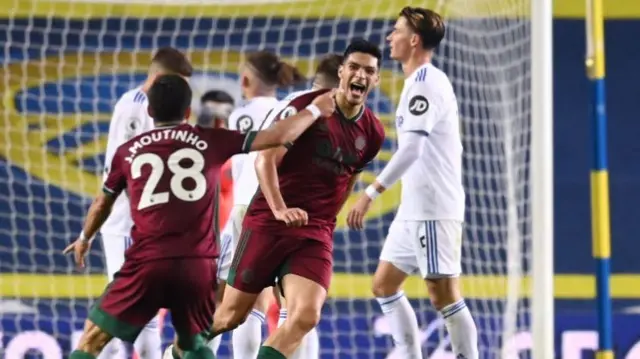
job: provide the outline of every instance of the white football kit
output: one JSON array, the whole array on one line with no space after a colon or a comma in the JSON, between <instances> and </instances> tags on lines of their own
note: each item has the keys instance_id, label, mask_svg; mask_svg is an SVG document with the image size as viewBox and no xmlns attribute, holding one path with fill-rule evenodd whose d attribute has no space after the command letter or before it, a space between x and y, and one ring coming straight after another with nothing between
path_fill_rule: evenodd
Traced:
<instances>
[{"instance_id":1,"label":"white football kit","mask_svg":"<svg viewBox=\"0 0 640 359\"><path fill-rule=\"evenodd\" d=\"M461 271L461 243L465 204L465 195L462 183L462 152L457 101L452 85L445 73L430 64L424 64L405 80L400 101L396 113L396 127L399 146L397 154L412 152L415 157L409 161L401 178L402 183L401 202L382 249L380 259L389 262L407 274L413 274L419 271L423 278L458 276ZM383 183L384 179L380 183L387 188L393 183ZM385 168L378 178L385 177ZM413 151L402 150L405 146Z\"/></svg>"},{"instance_id":2,"label":"white football kit","mask_svg":"<svg viewBox=\"0 0 640 359\"><path fill-rule=\"evenodd\" d=\"M226 281L234 253L242 228L242 222L248 206L258 187L258 182L254 164L257 153L253 152L248 154L239 154L232 157L233 199L233 205L227 221L221 233L221 249L218 264L218 278ZM271 114L279 102L275 97L257 97L250 100L241 107L236 108L229 117L229 129L243 132L260 130L269 127L274 118Z\"/></svg>"},{"instance_id":3,"label":"white football kit","mask_svg":"<svg viewBox=\"0 0 640 359\"><path fill-rule=\"evenodd\" d=\"M118 147L130 139L153 128L153 120L148 114L148 103L146 95L139 87L124 93L115 105L109 128L107 147L105 155L105 164L110 164ZM133 225L128 198L124 192L116 199L110 215L101 228L101 232L106 261L107 271L109 281L113 280L114 274L119 271L124 262L124 253L131 243L130 231ZM109 169L105 166L104 173L105 179Z\"/></svg>"}]
</instances>

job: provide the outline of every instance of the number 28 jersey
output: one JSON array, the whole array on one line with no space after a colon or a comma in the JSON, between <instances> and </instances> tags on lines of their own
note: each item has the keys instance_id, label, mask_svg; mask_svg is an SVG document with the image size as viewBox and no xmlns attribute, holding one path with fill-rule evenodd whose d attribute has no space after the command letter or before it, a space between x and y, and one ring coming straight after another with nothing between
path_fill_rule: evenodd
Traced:
<instances>
[{"instance_id":1,"label":"number 28 jersey","mask_svg":"<svg viewBox=\"0 0 640 359\"><path fill-rule=\"evenodd\" d=\"M248 151L257 132L240 133L223 129L214 129L182 124L177 126L158 128L135 137L119 147L114 156L103 189L106 194L117 195L126 190L130 200L131 212L134 225L131 232L133 243L125 254L126 259L140 262L167 258L218 257L214 220L216 188L220 179L220 168L231 156Z\"/></svg>"}]
</instances>

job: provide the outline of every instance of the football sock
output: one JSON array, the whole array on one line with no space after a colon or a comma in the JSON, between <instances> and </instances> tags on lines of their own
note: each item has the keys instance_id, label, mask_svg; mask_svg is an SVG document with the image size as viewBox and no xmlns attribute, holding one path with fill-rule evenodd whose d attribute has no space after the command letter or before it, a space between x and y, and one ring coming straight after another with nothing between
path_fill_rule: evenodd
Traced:
<instances>
[{"instance_id":1,"label":"football sock","mask_svg":"<svg viewBox=\"0 0 640 359\"><path fill-rule=\"evenodd\" d=\"M89 353L83 351L75 350L70 355L69 359L95 359L96 357Z\"/></svg>"},{"instance_id":2,"label":"football sock","mask_svg":"<svg viewBox=\"0 0 640 359\"><path fill-rule=\"evenodd\" d=\"M156 316L145 326L134 343L134 348L136 352L141 359L161 359L162 352L161 343L161 335L158 324L158 317Z\"/></svg>"},{"instance_id":3,"label":"football sock","mask_svg":"<svg viewBox=\"0 0 640 359\"><path fill-rule=\"evenodd\" d=\"M284 355L277 350L271 347L265 346L261 346L263 347L260 347L257 359L287 359Z\"/></svg>"},{"instance_id":4,"label":"football sock","mask_svg":"<svg viewBox=\"0 0 640 359\"><path fill-rule=\"evenodd\" d=\"M119 357L119 353L121 349L123 346L121 340L117 338L113 338L103 349L99 355L98 354L97 359L108 359L117 358Z\"/></svg>"},{"instance_id":5,"label":"football sock","mask_svg":"<svg viewBox=\"0 0 640 359\"><path fill-rule=\"evenodd\" d=\"M256 358L260 349L260 346L262 342L262 328L265 321L265 315L257 310L253 309L248 316L245 322L233 331L232 337L233 353L234 359Z\"/></svg>"},{"instance_id":6,"label":"football sock","mask_svg":"<svg viewBox=\"0 0 640 359\"><path fill-rule=\"evenodd\" d=\"M417 359L422 358L421 347L421 343L419 339L419 330L416 315L408 299L402 291L385 298L376 298L389 324L394 342L400 357L407 359Z\"/></svg>"},{"instance_id":7,"label":"football sock","mask_svg":"<svg viewBox=\"0 0 640 359\"><path fill-rule=\"evenodd\" d=\"M215 355L213 353L208 347L203 345L196 349L192 351L185 351L183 357L183 359L215 359Z\"/></svg>"},{"instance_id":8,"label":"football sock","mask_svg":"<svg viewBox=\"0 0 640 359\"><path fill-rule=\"evenodd\" d=\"M319 358L319 338L318 333L316 328L314 328L305 335L300 345L293 354L290 359L315 359ZM278 323L278 327L280 327L287 317L287 310L283 308L280 312Z\"/></svg>"},{"instance_id":9,"label":"football sock","mask_svg":"<svg viewBox=\"0 0 640 359\"><path fill-rule=\"evenodd\" d=\"M211 340L207 342L207 345L214 354L217 354L219 348L221 344L222 335L218 335Z\"/></svg>"},{"instance_id":10,"label":"football sock","mask_svg":"<svg viewBox=\"0 0 640 359\"><path fill-rule=\"evenodd\" d=\"M456 358L465 359L479 359L477 339L478 340L477 328L469 310L463 299L458 301L443 308L440 312L444 319L446 327L451 339L451 345Z\"/></svg>"}]
</instances>

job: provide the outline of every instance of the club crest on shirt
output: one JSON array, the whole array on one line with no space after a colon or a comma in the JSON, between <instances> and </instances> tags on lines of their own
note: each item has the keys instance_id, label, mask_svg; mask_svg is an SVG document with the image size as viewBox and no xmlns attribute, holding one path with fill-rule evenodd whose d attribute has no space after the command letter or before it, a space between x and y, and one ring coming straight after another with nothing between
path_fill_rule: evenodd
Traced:
<instances>
[{"instance_id":1,"label":"club crest on shirt","mask_svg":"<svg viewBox=\"0 0 640 359\"><path fill-rule=\"evenodd\" d=\"M358 136L355 140L355 148L360 151L361 150L363 150L366 144L366 141L364 137L362 136Z\"/></svg>"}]
</instances>

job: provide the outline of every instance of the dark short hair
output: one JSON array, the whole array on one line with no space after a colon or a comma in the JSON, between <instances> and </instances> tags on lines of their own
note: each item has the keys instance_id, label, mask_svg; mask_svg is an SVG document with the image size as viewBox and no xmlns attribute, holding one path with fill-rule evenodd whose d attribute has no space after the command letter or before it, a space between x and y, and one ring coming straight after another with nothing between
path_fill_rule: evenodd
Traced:
<instances>
[{"instance_id":1,"label":"dark short hair","mask_svg":"<svg viewBox=\"0 0 640 359\"><path fill-rule=\"evenodd\" d=\"M423 8L407 6L403 8L399 14L399 16L405 18L410 29L418 35L421 39L423 48L429 50L436 49L444 37L446 32L444 21L439 14L431 10Z\"/></svg>"},{"instance_id":2,"label":"dark short hair","mask_svg":"<svg viewBox=\"0 0 640 359\"><path fill-rule=\"evenodd\" d=\"M170 47L163 47L156 52L152 59L152 63L157 64L167 71L178 74L185 77L191 77L193 71L193 67L185 55L177 49Z\"/></svg>"},{"instance_id":3,"label":"dark short hair","mask_svg":"<svg viewBox=\"0 0 640 359\"><path fill-rule=\"evenodd\" d=\"M170 123L181 122L184 118L191 104L192 98L192 91L186 80L178 74L165 74L157 77L148 92L148 99L149 105L152 111L154 120L161 123Z\"/></svg>"},{"instance_id":4,"label":"dark short hair","mask_svg":"<svg viewBox=\"0 0 640 359\"><path fill-rule=\"evenodd\" d=\"M344 52L343 57L343 62L347 60L350 55L354 53L364 53L370 55L374 57L378 60L378 67L381 65L382 53L379 47L371 42L363 39L356 39L351 42L348 46Z\"/></svg>"},{"instance_id":5,"label":"dark short hair","mask_svg":"<svg viewBox=\"0 0 640 359\"><path fill-rule=\"evenodd\" d=\"M220 90L212 90L207 92L202 96L200 100L202 105L203 103L210 102L225 103L235 105L235 101L233 97L228 93L224 91Z\"/></svg>"},{"instance_id":6,"label":"dark short hair","mask_svg":"<svg viewBox=\"0 0 640 359\"><path fill-rule=\"evenodd\" d=\"M264 50L249 54L246 61L255 72L258 77L268 86L278 86L287 87L306 81L304 75L294 66L283 61L275 54L269 51Z\"/></svg>"},{"instance_id":7,"label":"dark short hair","mask_svg":"<svg viewBox=\"0 0 640 359\"><path fill-rule=\"evenodd\" d=\"M340 81L338 74L338 70L344 61L344 57L339 54L328 54L323 57L318 64L315 73L315 77L321 77L324 82L326 82L326 85L330 87L337 87Z\"/></svg>"}]
</instances>

